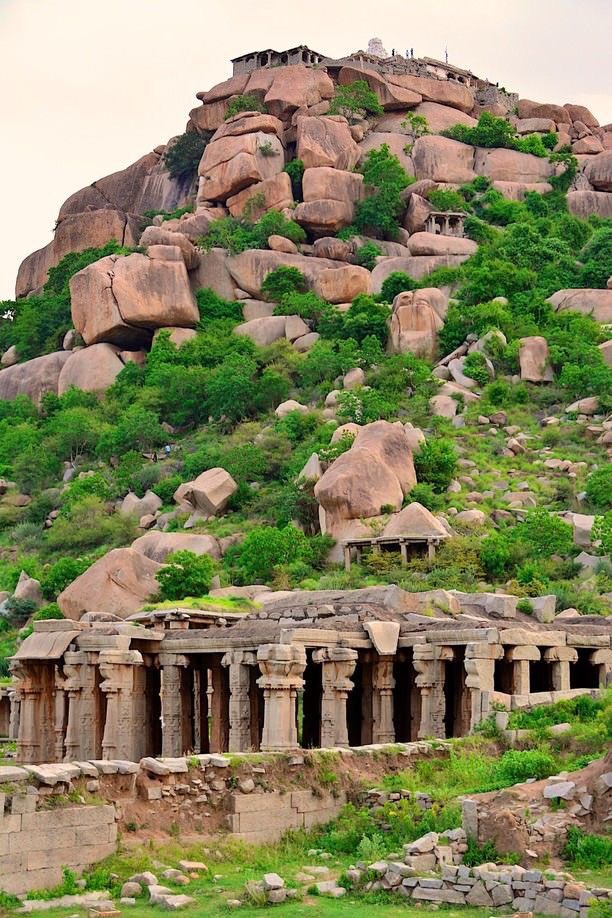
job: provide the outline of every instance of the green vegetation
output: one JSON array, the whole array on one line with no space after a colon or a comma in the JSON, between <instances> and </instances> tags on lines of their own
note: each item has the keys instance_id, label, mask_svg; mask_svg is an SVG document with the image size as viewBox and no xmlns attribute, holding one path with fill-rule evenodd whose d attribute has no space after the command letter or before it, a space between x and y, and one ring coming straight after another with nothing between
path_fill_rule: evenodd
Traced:
<instances>
[{"instance_id":1,"label":"green vegetation","mask_svg":"<svg viewBox=\"0 0 612 918\"><path fill-rule=\"evenodd\" d=\"M198 241L200 246L207 250L217 247L224 248L233 255L249 249L267 249L267 241L270 235L280 235L298 244L307 240L304 230L295 222L286 218L279 212L271 210L254 223L244 218L223 217L216 220L210 225L208 233Z\"/></svg>"},{"instance_id":2,"label":"green vegetation","mask_svg":"<svg viewBox=\"0 0 612 918\"><path fill-rule=\"evenodd\" d=\"M361 170L363 174L366 187L372 193L364 200L359 202L356 208L355 227L358 232L395 239L399 228L399 220L404 209L404 203L401 197L402 190L416 180L406 173L397 157L391 153L388 144L383 144L380 148L371 150L367 154Z\"/></svg>"},{"instance_id":3,"label":"green vegetation","mask_svg":"<svg viewBox=\"0 0 612 918\"><path fill-rule=\"evenodd\" d=\"M443 136L474 146L489 148L506 148L543 157L548 156L557 142L557 134L551 133L542 135L538 134L532 134L520 139L510 122L504 118L496 117L488 112L483 112L479 118L478 124L474 127L458 124L447 130L442 132Z\"/></svg>"},{"instance_id":4,"label":"green vegetation","mask_svg":"<svg viewBox=\"0 0 612 918\"><path fill-rule=\"evenodd\" d=\"M166 148L163 155L164 162L172 178L182 180L193 179L197 173L198 166L205 149L213 135L214 131L206 131L199 133L194 131L183 133Z\"/></svg>"},{"instance_id":5,"label":"green vegetation","mask_svg":"<svg viewBox=\"0 0 612 918\"><path fill-rule=\"evenodd\" d=\"M306 278L297 268L289 266L280 266L269 273L264 280L261 287L262 293L268 298L273 301L282 301L284 297L296 293L306 293L308 285Z\"/></svg>"},{"instance_id":6,"label":"green vegetation","mask_svg":"<svg viewBox=\"0 0 612 918\"><path fill-rule=\"evenodd\" d=\"M188 597L202 596L208 592L215 569L215 565L211 557L207 555L198 555L188 550L182 550L169 554L163 566L157 573L156 578L160 586L160 596L162 600L178 600Z\"/></svg>"},{"instance_id":7,"label":"green vegetation","mask_svg":"<svg viewBox=\"0 0 612 918\"><path fill-rule=\"evenodd\" d=\"M283 171L287 173L290 177L292 185L292 190L294 198L298 202L303 200L303 193L302 182L305 169L304 163L301 159L295 158L285 164Z\"/></svg>"},{"instance_id":8,"label":"green vegetation","mask_svg":"<svg viewBox=\"0 0 612 918\"><path fill-rule=\"evenodd\" d=\"M364 80L358 80L350 84L337 87L335 94L330 104L329 114L341 115L350 120L362 118L368 115L380 115L384 112L375 92L369 88L368 83Z\"/></svg>"},{"instance_id":9,"label":"green vegetation","mask_svg":"<svg viewBox=\"0 0 612 918\"><path fill-rule=\"evenodd\" d=\"M267 113L267 108L263 102L256 96L252 94L245 94L235 96L229 100L226 110L225 121L233 117L244 112L254 112Z\"/></svg>"},{"instance_id":10,"label":"green vegetation","mask_svg":"<svg viewBox=\"0 0 612 918\"><path fill-rule=\"evenodd\" d=\"M612 838L586 833L574 826L569 826L567 842L563 850L563 856L572 867L587 868L589 869L612 866Z\"/></svg>"}]
</instances>

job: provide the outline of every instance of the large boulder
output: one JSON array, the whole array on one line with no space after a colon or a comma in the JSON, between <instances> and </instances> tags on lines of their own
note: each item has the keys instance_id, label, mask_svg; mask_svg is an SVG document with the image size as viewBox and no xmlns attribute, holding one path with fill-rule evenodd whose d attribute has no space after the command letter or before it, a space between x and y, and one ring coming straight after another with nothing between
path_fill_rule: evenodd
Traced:
<instances>
[{"instance_id":1,"label":"large boulder","mask_svg":"<svg viewBox=\"0 0 612 918\"><path fill-rule=\"evenodd\" d=\"M606 150L606 151L590 158L585 167L584 174L594 189L598 191L608 192L612 192L612 150Z\"/></svg>"},{"instance_id":2,"label":"large boulder","mask_svg":"<svg viewBox=\"0 0 612 918\"><path fill-rule=\"evenodd\" d=\"M559 105L548 103L539 103L524 99L518 101L517 111L519 119L535 118L551 120L557 124L570 124L572 119L567 109Z\"/></svg>"},{"instance_id":3,"label":"large boulder","mask_svg":"<svg viewBox=\"0 0 612 918\"><path fill-rule=\"evenodd\" d=\"M180 205L188 202L188 195L191 184L191 178L172 179L162 158L166 147L162 146L145 155L126 168L96 181L70 196L61 207L59 215L60 222L66 215L110 207L129 214L143 214L148 210L173 211Z\"/></svg>"},{"instance_id":4,"label":"large boulder","mask_svg":"<svg viewBox=\"0 0 612 918\"><path fill-rule=\"evenodd\" d=\"M385 111L392 110L402 110L413 108L421 101L422 97L419 93L401 85L392 83L375 70L366 66L358 66L345 65L339 72L339 85L349 85L357 81L366 81L372 91L376 94L381 105Z\"/></svg>"},{"instance_id":5,"label":"large boulder","mask_svg":"<svg viewBox=\"0 0 612 918\"><path fill-rule=\"evenodd\" d=\"M487 177L493 181L520 182L530 183L544 181L554 174L554 167L547 158L535 156L536 155L501 148L495 149L477 148L475 152L474 163L475 172L479 175Z\"/></svg>"},{"instance_id":6,"label":"large boulder","mask_svg":"<svg viewBox=\"0 0 612 918\"><path fill-rule=\"evenodd\" d=\"M233 301L235 296L235 283L229 270L227 253L224 249L214 248L207 251L201 251L198 267L190 275L191 288L194 292L200 289L210 288L220 297L228 301Z\"/></svg>"},{"instance_id":7,"label":"large boulder","mask_svg":"<svg viewBox=\"0 0 612 918\"><path fill-rule=\"evenodd\" d=\"M561 290L554 293L548 300L556 311L562 311L569 310L591 316L603 324L612 324L612 289L599 289L577 288Z\"/></svg>"},{"instance_id":8,"label":"large boulder","mask_svg":"<svg viewBox=\"0 0 612 918\"><path fill-rule=\"evenodd\" d=\"M53 241L43 248L29 255L21 264L18 272L16 284L16 297L22 297L41 289L46 282L49 268L58 264L64 256L71 252L81 252L87 249L100 247L113 240L120 245L133 246L137 244L143 221L136 216L107 207L103 209L67 215L60 219L56 227Z\"/></svg>"},{"instance_id":9,"label":"large boulder","mask_svg":"<svg viewBox=\"0 0 612 918\"><path fill-rule=\"evenodd\" d=\"M257 93L259 81L263 79L268 86L264 99L267 110L273 115L284 121L288 120L294 112L304 108L311 108L326 100L330 100L334 93L334 84L325 71L298 64L273 69L263 74L255 72L251 76L247 85L247 93Z\"/></svg>"},{"instance_id":10,"label":"large boulder","mask_svg":"<svg viewBox=\"0 0 612 918\"><path fill-rule=\"evenodd\" d=\"M427 135L417 139L412 150L412 158L414 165L415 174L418 179L430 179L436 182L455 183L461 184L472 181L476 175L474 168L474 148L466 144L444 137Z\"/></svg>"},{"instance_id":11,"label":"large boulder","mask_svg":"<svg viewBox=\"0 0 612 918\"><path fill-rule=\"evenodd\" d=\"M103 613L115 615L123 619L138 611L144 603L154 598L160 589L155 576L161 566L132 548L113 549L97 561L65 589L58 597L57 602L65 617L77 621L86 613Z\"/></svg>"},{"instance_id":12,"label":"large boulder","mask_svg":"<svg viewBox=\"0 0 612 918\"><path fill-rule=\"evenodd\" d=\"M492 184L493 189L500 192L507 200L523 201L527 192L534 192L540 194L545 194L552 191L552 185L548 182L526 182L504 181L494 181Z\"/></svg>"},{"instance_id":13,"label":"large boulder","mask_svg":"<svg viewBox=\"0 0 612 918\"><path fill-rule=\"evenodd\" d=\"M365 195L363 178L361 174L325 167L305 169L303 180L303 202L297 206L294 212L294 219L316 235L328 236L349 225L353 222L356 202L362 199Z\"/></svg>"},{"instance_id":14,"label":"large boulder","mask_svg":"<svg viewBox=\"0 0 612 918\"><path fill-rule=\"evenodd\" d=\"M74 352L71 358L62 368L58 382L58 394L62 395L72 386L82 390L97 393L103 393L111 386L125 365L119 355L119 348L106 343L100 343Z\"/></svg>"},{"instance_id":15,"label":"large boulder","mask_svg":"<svg viewBox=\"0 0 612 918\"><path fill-rule=\"evenodd\" d=\"M335 304L351 302L358 294L367 294L371 292L371 273L365 268L355 265L344 265L320 272L315 279L314 286L315 293L323 299Z\"/></svg>"},{"instance_id":16,"label":"large boulder","mask_svg":"<svg viewBox=\"0 0 612 918\"><path fill-rule=\"evenodd\" d=\"M359 149L352 137L347 120L340 116L317 117L299 116L297 120L297 157L303 161L306 169L325 166L348 171L352 170L359 160Z\"/></svg>"},{"instance_id":17,"label":"large boulder","mask_svg":"<svg viewBox=\"0 0 612 918\"><path fill-rule=\"evenodd\" d=\"M520 371L521 380L536 383L553 381L553 373L549 359L549 351L546 339L540 336L531 336L520 339L519 355Z\"/></svg>"},{"instance_id":18,"label":"large boulder","mask_svg":"<svg viewBox=\"0 0 612 918\"><path fill-rule=\"evenodd\" d=\"M462 255L469 256L475 253L478 247L475 242L467 238L443 235L427 232L415 232L408 241L408 248L412 256Z\"/></svg>"},{"instance_id":19,"label":"large boulder","mask_svg":"<svg viewBox=\"0 0 612 918\"><path fill-rule=\"evenodd\" d=\"M404 497L415 484L416 479L409 441L403 425L378 421L360 428L350 449L333 462L315 486L314 494L325 513L326 527L333 527L339 520L355 520L379 515L384 508L400 509Z\"/></svg>"},{"instance_id":20,"label":"large boulder","mask_svg":"<svg viewBox=\"0 0 612 918\"><path fill-rule=\"evenodd\" d=\"M384 143L388 146L391 153L397 157L400 163L408 175L413 175L415 171L413 160L411 155L409 139L404 133L383 133L376 130L367 133L364 139L359 143L360 157L360 162L364 161L368 153L372 150L379 149Z\"/></svg>"},{"instance_id":21,"label":"large boulder","mask_svg":"<svg viewBox=\"0 0 612 918\"><path fill-rule=\"evenodd\" d=\"M372 272L372 289L374 293L380 293L384 282L391 273L400 272L406 273L410 277L419 281L440 267L456 267L467 259L469 255L440 255L438 256L426 256L390 257L380 260Z\"/></svg>"},{"instance_id":22,"label":"large boulder","mask_svg":"<svg viewBox=\"0 0 612 918\"><path fill-rule=\"evenodd\" d=\"M212 536L200 533L166 532L152 530L141 536L133 542L131 548L151 560L160 564L164 563L168 555L177 551L187 550L197 555L208 555L216 560L220 559L222 553L218 540Z\"/></svg>"},{"instance_id":23,"label":"large boulder","mask_svg":"<svg viewBox=\"0 0 612 918\"><path fill-rule=\"evenodd\" d=\"M114 255L103 258L74 275L70 280L71 308L74 326L88 345L104 341L127 347L146 342L151 336L146 331L165 326L195 327L199 318L197 306L190 288L189 279L180 248L172 246L154 246L149 250L161 249L172 258L150 257L137 253L124 257Z\"/></svg>"},{"instance_id":24,"label":"large boulder","mask_svg":"<svg viewBox=\"0 0 612 918\"><path fill-rule=\"evenodd\" d=\"M433 135L449 129L457 124L472 127L476 125L476 120L463 112L445 105L434 102L424 101L413 109L414 114L426 118L428 130ZM405 114L390 113L376 123L376 130L380 132L388 131L394 133L411 134L410 122L406 120Z\"/></svg>"},{"instance_id":25,"label":"large boulder","mask_svg":"<svg viewBox=\"0 0 612 918\"><path fill-rule=\"evenodd\" d=\"M469 114L474 108L474 96L472 90L466 86L455 81L431 79L407 74L389 74L387 79L390 84L409 89L421 96L424 102L433 102L452 107Z\"/></svg>"},{"instance_id":26,"label":"large boulder","mask_svg":"<svg viewBox=\"0 0 612 918\"><path fill-rule=\"evenodd\" d=\"M235 327L234 332L239 335L250 338L253 342L259 346L267 346L275 341L286 337L286 316L260 316L249 320Z\"/></svg>"},{"instance_id":27,"label":"large boulder","mask_svg":"<svg viewBox=\"0 0 612 918\"><path fill-rule=\"evenodd\" d=\"M410 235L424 231L427 219L429 215L434 209L427 199L418 194L411 194L408 199L408 205L404 219L403 225Z\"/></svg>"},{"instance_id":28,"label":"large boulder","mask_svg":"<svg viewBox=\"0 0 612 918\"><path fill-rule=\"evenodd\" d=\"M73 358L73 351L60 351L0 370L0 400L11 400L20 395L27 395L36 405L40 404L42 396L47 393L58 395L59 381L62 370L66 363Z\"/></svg>"},{"instance_id":29,"label":"large boulder","mask_svg":"<svg viewBox=\"0 0 612 918\"><path fill-rule=\"evenodd\" d=\"M448 539L449 534L440 521L426 508L418 502L412 502L397 513L392 515L385 527L382 536L409 536L415 538Z\"/></svg>"},{"instance_id":30,"label":"large boulder","mask_svg":"<svg viewBox=\"0 0 612 918\"><path fill-rule=\"evenodd\" d=\"M443 325L448 305L447 299L441 291L436 288L425 288L420 290L402 292L395 297L390 324L390 333L388 347L390 353L412 353L419 357L433 358L437 348L437 334Z\"/></svg>"},{"instance_id":31,"label":"large boulder","mask_svg":"<svg viewBox=\"0 0 612 918\"><path fill-rule=\"evenodd\" d=\"M186 509L192 508L205 514L212 516L223 511L227 505L231 497L236 491L238 486L230 474L222 468L216 467L203 472L193 481L181 484L174 495L174 500Z\"/></svg>"},{"instance_id":32,"label":"large boulder","mask_svg":"<svg viewBox=\"0 0 612 918\"><path fill-rule=\"evenodd\" d=\"M146 247L155 245L176 246L180 248L185 265L188 271L193 270L198 267L199 261L199 256L198 252L188 237L179 231L174 231L162 226L155 226L151 225L145 229L140 239L140 245Z\"/></svg>"},{"instance_id":33,"label":"large boulder","mask_svg":"<svg viewBox=\"0 0 612 918\"><path fill-rule=\"evenodd\" d=\"M329 268L337 267L337 263L329 259L317 258L288 254L265 250L248 250L226 260L227 267L235 285L257 299L261 298L261 285L269 273L280 266L288 266L295 267L305 275L311 287L318 273Z\"/></svg>"},{"instance_id":34,"label":"large boulder","mask_svg":"<svg viewBox=\"0 0 612 918\"><path fill-rule=\"evenodd\" d=\"M226 136L213 140L207 145L199 165L200 185L199 196L209 201L224 201L251 185L272 178L283 170L285 161L283 144L278 136L260 131L234 136Z\"/></svg>"},{"instance_id":35,"label":"large boulder","mask_svg":"<svg viewBox=\"0 0 612 918\"><path fill-rule=\"evenodd\" d=\"M572 122L579 121L589 128L599 127L599 122L587 107L581 105L566 103L563 107L567 111Z\"/></svg>"},{"instance_id":36,"label":"large boulder","mask_svg":"<svg viewBox=\"0 0 612 918\"><path fill-rule=\"evenodd\" d=\"M226 203L231 215L238 218L247 216L250 221L256 221L266 212L273 209L280 211L294 207L291 179L287 173L281 172L273 177L252 185L229 198Z\"/></svg>"},{"instance_id":37,"label":"large boulder","mask_svg":"<svg viewBox=\"0 0 612 918\"><path fill-rule=\"evenodd\" d=\"M279 138L283 138L284 128L282 121L268 113L250 112L242 112L224 121L211 140L216 141L225 137L233 137L256 132L260 132L268 134L276 134Z\"/></svg>"}]
</instances>

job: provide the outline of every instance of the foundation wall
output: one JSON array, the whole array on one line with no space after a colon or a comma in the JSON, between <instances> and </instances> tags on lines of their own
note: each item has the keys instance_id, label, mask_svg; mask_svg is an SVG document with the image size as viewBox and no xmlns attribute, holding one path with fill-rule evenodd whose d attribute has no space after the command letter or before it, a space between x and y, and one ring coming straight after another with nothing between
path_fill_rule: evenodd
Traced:
<instances>
[{"instance_id":1,"label":"foundation wall","mask_svg":"<svg viewBox=\"0 0 612 918\"><path fill-rule=\"evenodd\" d=\"M310 790L289 791L283 794L276 792L253 796L231 795L231 812L228 817L229 828L238 839L253 843L264 843L276 841L289 829L309 828L332 820L337 817L342 807L347 801L346 793L341 792L335 797L326 794L316 795Z\"/></svg>"}]
</instances>

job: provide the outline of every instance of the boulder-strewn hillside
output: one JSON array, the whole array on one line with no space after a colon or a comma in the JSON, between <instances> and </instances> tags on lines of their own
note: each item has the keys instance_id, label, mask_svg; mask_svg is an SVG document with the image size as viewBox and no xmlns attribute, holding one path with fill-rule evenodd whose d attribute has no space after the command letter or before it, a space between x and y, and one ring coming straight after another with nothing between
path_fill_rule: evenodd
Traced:
<instances>
[{"instance_id":1,"label":"boulder-strewn hillside","mask_svg":"<svg viewBox=\"0 0 612 918\"><path fill-rule=\"evenodd\" d=\"M501 589L521 596L523 611L607 613L612 583L606 557L612 541L610 442L612 274L612 130L581 105L499 100L484 104L468 84L349 63L333 67L296 65L255 69L200 93L184 132L124 169L74 193L60 208L53 242L24 259L17 278L15 302L5 303L0 328L0 472L4 477L0 502L3 659L32 613L47 616L105 613L125 617L149 601L201 596L211 588L252 597L269 590L397 582L409 589ZM413 534L440 543L435 557L368 551L347 571L340 570L344 540Z\"/></svg>"}]
</instances>

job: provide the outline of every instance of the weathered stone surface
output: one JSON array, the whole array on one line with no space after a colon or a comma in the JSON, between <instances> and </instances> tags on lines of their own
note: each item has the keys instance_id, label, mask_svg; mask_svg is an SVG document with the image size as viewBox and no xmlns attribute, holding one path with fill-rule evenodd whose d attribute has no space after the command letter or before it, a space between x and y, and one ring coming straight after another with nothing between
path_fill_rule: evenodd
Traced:
<instances>
[{"instance_id":1,"label":"weathered stone surface","mask_svg":"<svg viewBox=\"0 0 612 918\"><path fill-rule=\"evenodd\" d=\"M462 255L469 256L475 253L478 247L475 242L467 238L448 236L427 232L415 232L408 241L408 248L412 256Z\"/></svg>"},{"instance_id":2,"label":"weathered stone surface","mask_svg":"<svg viewBox=\"0 0 612 918\"><path fill-rule=\"evenodd\" d=\"M268 237L267 244L270 250L288 254L298 254L299 252L298 245L285 237L275 234Z\"/></svg>"},{"instance_id":3,"label":"weathered stone surface","mask_svg":"<svg viewBox=\"0 0 612 918\"><path fill-rule=\"evenodd\" d=\"M415 170L413 161L410 150L409 138L404 133L385 133L375 130L369 132L359 144L360 156L360 162L363 163L367 154L372 150L379 149L383 143L389 147L390 152L397 157L407 174L413 175Z\"/></svg>"},{"instance_id":4,"label":"weathered stone surface","mask_svg":"<svg viewBox=\"0 0 612 918\"><path fill-rule=\"evenodd\" d=\"M40 582L36 579L29 576L25 571L21 571L18 581L13 594L16 599L32 601L38 607L44 604L44 599Z\"/></svg>"},{"instance_id":5,"label":"weathered stone surface","mask_svg":"<svg viewBox=\"0 0 612 918\"><path fill-rule=\"evenodd\" d=\"M535 192L539 194L546 194L552 190L552 185L547 182L498 181L494 181L491 186L509 200L524 201L526 192Z\"/></svg>"},{"instance_id":6,"label":"weathered stone surface","mask_svg":"<svg viewBox=\"0 0 612 918\"><path fill-rule=\"evenodd\" d=\"M317 117L302 116L297 118L297 157L303 161L306 169L325 166L348 171L352 170L359 160L359 148L351 136L347 120L339 116Z\"/></svg>"},{"instance_id":7,"label":"weathered stone surface","mask_svg":"<svg viewBox=\"0 0 612 918\"><path fill-rule=\"evenodd\" d=\"M412 150L412 159L414 164L415 174L418 179L430 179L437 182L463 183L472 181L476 174L474 170L474 147L440 136L425 136L417 139Z\"/></svg>"},{"instance_id":8,"label":"weathered stone surface","mask_svg":"<svg viewBox=\"0 0 612 918\"><path fill-rule=\"evenodd\" d=\"M419 93L398 84L391 83L375 70L368 67L346 65L339 71L339 85L348 85L356 81L366 81L371 89L377 96L381 105L385 111L392 110L402 110L413 108L421 101L422 97Z\"/></svg>"},{"instance_id":9,"label":"weathered stone surface","mask_svg":"<svg viewBox=\"0 0 612 918\"><path fill-rule=\"evenodd\" d=\"M21 297L38 290L46 283L48 268L58 264L64 256L71 252L80 252L86 249L100 247L114 239L119 245L132 246L137 244L142 222L138 217L107 207L102 209L66 215L57 225L53 241L43 248L29 255L21 264L18 272L16 284L16 297Z\"/></svg>"},{"instance_id":10,"label":"weathered stone surface","mask_svg":"<svg viewBox=\"0 0 612 918\"><path fill-rule=\"evenodd\" d=\"M382 507L387 505L399 509L404 496L416 482L412 454L404 427L379 420L360 429L351 448L334 461L315 486L315 496L325 511L328 521L365 518L379 515Z\"/></svg>"},{"instance_id":11,"label":"weathered stone surface","mask_svg":"<svg viewBox=\"0 0 612 918\"><path fill-rule=\"evenodd\" d=\"M522 135L536 132L543 133L552 132L556 131L556 124L552 119L546 118L533 118L518 119L515 126L517 133Z\"/></svg>"},{"instance_id":12,"label":"weathered stone surface","mask_svg":"<svg viewBox=\"0 0 612 918\"><path fill-rule=\"evenodd\" d=\"M491 149L477 148L475 152L474 167L476 173L487 177L494 181L524 182L528 183L544 181L553 174L554 168L546 158L507 149Z\"/></svg>"},{"instance_id":13,"label":"weathered stone surface","mask_svg":"<svg viewBox=\"0 0 612 918\"><path fill-rule=\"evenodd\" d=\"M275 410L275 414L278 418L282 418L293 412L297 412L301 414L305 414L308 413L308 407L293 399L288 399L277 406Z\"/></svg>"},{"instance_id":14,"label":"weathered stone surface","mask_svg":"<svg viewBox=\"0 0 612 918\"><path fill-rule=\"evenodd\" d=\"M189 272L197 267L199 262L199 254L189 239L180 232L169 230L162 226L149 226L144 231L140 239L140 245L145 247L157 245L179 246L187 269Z\"/></svg>"},{"instance_id":15,"label":"weathered stone surface","mask_svg":"<svg viewBox=\"0 0 612 918\"><path fill-rule=\"evenodd\" d=\"M427 218L434 209L427 199L417 194L411 194L408 200L408 205L403 224L404 228L411 234L419 233L424 231Z\"/></svg>"},{"instance_id":16,"label":"weathered stone surface","mask_svg":"<svg viewBox=\"0 0 612 918\"><path fill-rule=\"evenodd\" d=\"M84 391L101 393L110 387L125 365L119 356L119 349L110 344L99 343L73 353L70 360L63 366L58 382L58 394L62 395L72 385Z\"/></svg>"},{"instance_id":17,"label":"weathered stone surface","mask_svg":"<svg viewBox=\"0 0 612 918\"><path fill-rule=\"evenodd\" d=\"M612 289L582 289L578 288L561 290L554 293L548 300L556 311L569 310L591 316L603 324L612 323Z\"/></svg>"},{"instance_id":18,"label":"weathered stone surface","mask_svg":"<svg viewBox=\"0 0 612 918\"><path fill-rule=\"evenodd\" d=\"M371 292L371 273L365 268L355 265L344 265L344 266L322 271L316 278L314 284L314 290L323 299L336 304L349 302L362 293L366 294Z\"/></svg>"},{"instance_id":19,"label":"weathered stone surface","mask_svg":"<svg viewBox=\"0 0 612 918\"><path fill-rule=\"evenodd\" d=\"M335 262L327 259L285 254L264 250L248 250L240 254L227 259L227 266L231 276L237 286L255 298L261 299L261 285L271 271L280 266L290 266L295 267L303 273L311 284L320 272L329 268L338 267Z\"/></svg>"},{"instance_id":20,"label":"weathered stone surface","mask_svg":"<svg viewBox=\"0 0 612 918\"><path fill-rule=\"evenodd\" d=\"M235 492L238 486L232 477L225 469L217 467L203 472L194 480L180 485L173 497L178 503L191 505L195 509L212 516L224 510L230 498Z\"/></svg>"},{"instance_id":21,"label":"weathered stone surface","mask_svg":"<svg viewBox=\"0 0 612 918\"><path fill-rule=\"evenodd\" d=\"M412 353L417 356L434 357L437 345L437 333L442 328L448 305L447 300L443 293L436 288L423 288L422 290L408 291L398 294L394 301L390 325L390 335L388 347L391 353Z\"/></svg>"},{"instance_id":22,"label":"weathered stone surface","mask_svg":"<svg viewBox=\"0 0 612 918\"><path fill-rule=\"evenodd\" d=\"M344 262L349 262L352 254L352 248L351 244L342 240L332 237L323 237L315 240L313 247L313 252L316 257Z\"/></svg>"},{"instance_id":23,"label":"weathered stone surface","mask_svg":"<svg viewBox=\"0 0 612 918\"><path fill-rule=\"evenodd\" d=\"M170 326L157 329L153 336L153 342L157 339L160 333L167 332L170 340L176 347L180 347L186 342L197 336L197 332L195 329L179 327L174 327Z\"/></svg>"},{"instance_id":24,"label":"weathered stone surface","mask_svg":"<svg viewBox=\"0 0 612 918\"><path fill-rule=\"evenodd\" d=\"M227 206L232 216L237 217L248 216L249 220L255 221L268 211L272 209L280 211L293 206L294 202L290 177L287 173L281 172L276 175L261 182L253 184L227 200Z\"/></svg>"},{"instance_id":25,"label":"weathered stone surface","mask_svg":"<svg viewBox=\"0 0 612 918\"><path fill-rule=\"evenodd\" d=\"M283 122L271 114L255 112L242 112L224 121L223 125L218 128L213 139L214 141L231 136L239 136L256 132L275 134L282 139L284 131Z\"/></svg>"},{"instance_id":26,"label":"weathered stone surface","mask_svg":"<svg viewBox=\"0 0 612 918\"><path fill-rule=\"evenodd\" d=\"M266 74L252 74L247 85L247 92L253 92L256 88L258 77L270 82L264 100L268 111L273 115L285 121L297 110L314 106L325 100L331 99L334 93L334 83L324 71L297 64L273 69Z\"/></svg>"},{"instance_id":27,"label":"weathered stone surface","mask_svg":"<svg viewBox=\"0 0 612 918\"><path fill-rule=\"evenodd\" d=\"M540 336L532 336L520 339L519 358L521 380L537 383L544 382L551 382L553 378L552 368L549 361L549 351L546 339Z\"/></svg>"},{"instance_id":28,"label":"weathered stone surface","mask_svg":"<svg viewBox=\"0 0 612 918\"><path fill-rule=\"evenodd\" d=\"M467 259L468 255L389 257L379 261L372 272L372 289L374 293L380 293L385 279L393 272L403 272L415 280L420 280L428 275L438 267L452 267L457 266Z\"/></svg>"},{"instance_id":29,"label":"weathered stone surface","mask_svg":"<svg viewBox=\"0 0 612 918\"><path fill-rule=\"evenodd\" d=\"M590 158L584 170L584 174L592 186L597 191L612 192L612 150L608 150Z\"/></svg>"},{"instance_id":30,"label":"weathered stone surface","mask_svg":"<svg viewBox=\"0 0 612 918\"><path fill-rule=\"evenodd\" d=\"M604 150L603 144L599 138L594 136L586 136L572 143L571 147L572 151L575 155L596 155L603 152Z\"/></svg>"},{"instance_id":31,"label":"weathered stone surface","mask_svg":"<svg viewBox=\"0 0 612 918\"><path fill-rule=\"evenodd\" d=\"M406 74L389 74L388 83L409 89L421 96L424 102L435 102L468 113L474 109L474 97L472 91L467 87L455 81L430 79Z\"/></svg>"},{"instance_id":32,"label":"weathered stone surface","mask_svg":"<svg viewBox=\"0 0 612 918\"><path fill-rule=\"evenodd\" d=\"M265 346L272 343L277 340L285 337L286 317L282 316L263 316L258 318L252 319L236 327L233 331L239 335L243 335L250 338L259 346Z\"/></svg>"},{"instance_id":33,"label":"weathered stone surface","mask_svg":"<svg viewBox=\"0 0 612 918\"><path fill-rule=\"evenodd\" d=\"M402 509L399 513L393 514L383 530L383 536L397 536L408 535L412 537L446 539L449 534L432 513L419 503L414 501Z\"/></svg>"},{"instance_id":34,"label":"weathered stone surface","mask_svg":"<svg viewBox=\"0 0 612 918\"><path fill-rule=\"evenodd\" d=\"M141 536L132 543L132 548L151 560L161 564L165 561L168 555L176 551L188 550L198 555L207 555L218 560L221 556L221 550L218 540L212 536L201 533L148 531L145 535Z\"/></svg>"},{"instance_id":35,"label":"weathered stone surface","mask_svg":"<svg viewBox=\"0 0 612 918\"><path fill-rule=\"evenodd\" d=\"M283 170L284 164L284 148L279 138L275 135L258 131L253 133L226 137L210 142L206 148L199 166L199 174L202 180L199 193L210 201L224 201L251 185L272 178Z\"/></svg>"},{"instance_id":36,"label":"weathered stone surface","mask_svg":"<svg viewBox=\"0 0 612 918\"><path fill-rule=\"evenodd\" d=\"M97 561L86 571L70 584L58 597L57 602L66 617L78 621L86 612L109 613L125 618L140 608L142 604L158 593L159 585L155 577L160 566L132 548L113 549Z\"/></svg>"},{"instance_id":37,"label":"weathered stone surface","mask_svg":"<svg viewBox=\"0 0 612 918\"><path fill-rule=\"evenodd\" d=\"M532 118L543 118L552 120L557 124L571 124L571 119L569 113L565 108L554 104L534 102L530 100L522 99L518 102L517 110L519 119Z\"/></svg>"},{"instance_id":38,"label":"weathered stone surface","mask_svg":"<svg viewBox=\"0 0 612 918\"><path fill-rule=\"evenodd\" d=\"M20 395L27 395L35 404L39 404L43 395L49 393L58 394L59 380L63 367L74 355L69 351L60 351L0 370L0 400L11 400Z\"/></svg>"},{"instance_id":39,"label":"weathered stone surface","mask_svg":"<svg viewBox=\"0 0 612 918\"><path fill-rule=\"evenodd\" d=\"M2 355L2 357L0 360L0 367L5 368L15 365L18 361L19 357L18 356L17 350L15 345L11 345ZM71 348L63 348L68 350Z\"/></svg>"},{"instance_id":40,"label":"weathered stone surface","mask_svg":"<svg viewBox=\"0 0 612 918\"><path fill-rule=\"evenodd\" d=\"M197 306L189 285L189 280L183 260L168 260L149 257L136 253L125 257L107 256L74 275L70 280L71 308L74 326L88 345L104 341L130 347L147 339L143 330L170 325L192 327L200 319Z\"/></svg>"},{"instance_id":41,"label":"weathered stone surface","mask_svg":"<svg viewBox=\"0 0 612 918\"><path fill-rule=\"evenodd\" d=\"M435 134L449 129L457 124L461 124L470 127L476 126L477 120L464 112L450 106L428 101L424 101L414 109L414 114L425 117L427 121L428 128L431 133ZM381 126L378 122L376 130L381 130Z\"/></svg>"},{"instance_id":42,"label":"weathered stone surface","mask_svg":"<svg viewBox=\"0 0 612 918\"><path fill-rule=\"evenodd\" d=\"M228 256L224 249L214 248L208 251L200 251L200 262L198 268L193 271L190 276L193 291L205 288L210 288L223 299L230 301L234 300L234 293L235 283L228 269Z\"/></svg>"}]
</instances>

